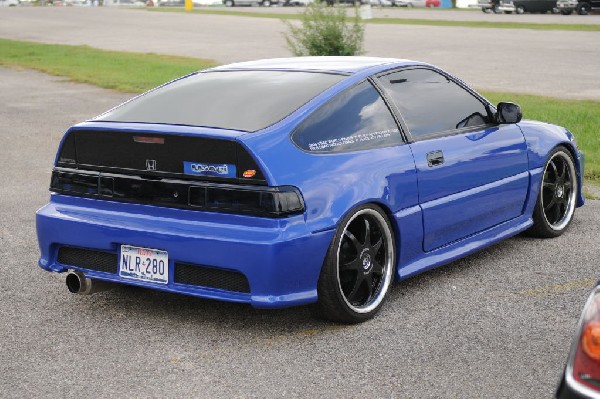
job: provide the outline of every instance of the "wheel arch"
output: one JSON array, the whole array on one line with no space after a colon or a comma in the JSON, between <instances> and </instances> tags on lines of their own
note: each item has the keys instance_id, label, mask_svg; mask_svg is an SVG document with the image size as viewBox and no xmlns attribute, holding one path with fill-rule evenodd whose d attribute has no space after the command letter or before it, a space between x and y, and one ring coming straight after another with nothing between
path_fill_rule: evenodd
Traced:
<instances>
[{"instance_id":1,"label":"wheel arch","mask_svg":"<svg viewBox=\"0 0 600 399\"><path fill-rule=\"evenodd\" d=\"M568 150L574 161L577 174L578 186L577 202L576 206L581 207L585 202L583 191L584 158L582 154L581 157L578 150L573 144L573 142L568 141L556 145L553 149L562 146Z\"/></svg>"},{"instance_id":2,"label":"wheel arch","mask_svg":"<svg viewBox=\"0 0 600 399\"><path fill-rule=\"evenodd\" d=\"M585 159L583 154L578 148L574 138L573 134L563 127L546 123L528 120L524 120L518 124L527 142L529 161L529 169L533 171L544 167L549 154L558 146L564 146L571 154L575 162L579 186L578 191L577 207L583 206L584 201L582 185L585 166Z\"/></svg>"},{"instance_id":3,"label":"wheel arch","mask_svg":"<svg viewBox=\"0 0 600 399\"><path fill-rule=\"evenodd\" d=\"M402 240L400 225L389 204L378 198L372 198L361 201L348 208L343 214L341 214L335 223L334 230L337 232L341 225L341 222L346 219L347 216L353 213L362 206L367 205L374 205L381 209L383 213L390 225L392 230L392 237L395 250L394 281L398 281L398 271L400 267L400 252ZM335 234L332 238L332 243L335 239ZM325 262L327 256L326 254L323 261Z\"/></svg>"}]
</instances>

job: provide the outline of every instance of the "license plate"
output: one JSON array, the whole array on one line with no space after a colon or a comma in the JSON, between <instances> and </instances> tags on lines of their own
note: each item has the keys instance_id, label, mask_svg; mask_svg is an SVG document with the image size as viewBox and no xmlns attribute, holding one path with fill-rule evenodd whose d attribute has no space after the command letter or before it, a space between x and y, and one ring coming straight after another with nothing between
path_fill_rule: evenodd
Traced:
<instances>
[{"instance_id":1,"label":"license plate","mask_svg":"<svg viewBox=\"0 0 600 399\"><path fill-rule=\"evenodd\" d=\"M155 249L131 246L129 245L122 245L120 258L119 275L125 278L157 283L164 284L168 284L168 252Z\"/></svg>"}]
</instances>

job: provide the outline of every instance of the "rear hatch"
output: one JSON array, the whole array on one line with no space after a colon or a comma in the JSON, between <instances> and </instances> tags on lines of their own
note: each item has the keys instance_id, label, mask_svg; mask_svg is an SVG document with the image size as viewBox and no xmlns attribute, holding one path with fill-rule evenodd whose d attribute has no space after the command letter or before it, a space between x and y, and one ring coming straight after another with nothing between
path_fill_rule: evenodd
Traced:
<instances>
[{"instance_id":1,"label":"rear hatch","mask_svg":"<svg viewBox=\"0 0 600 399\"><path fill-rule=\"evenodd\" d=\"M250 155L238 142L232 140L184 135L104 130L72 129L64 140L57 161L57 166L82 170L141 175L150 178L171 178L226 182L240 184L253 184L266 185L264 174Z\"/></svg>"},{"instance_id":2,"label":"rear hatch","mask_svg":"<svg viewBox=\"0 0 600 399\"><path fill-rule=\"evenodd\" d=\"M304 204L300 193L294 186L269 187L263 172L255 160L239 142L228 138L217 138L194 135L84 128L76 127L68 132L59 151L52 177L50 190L59 194L141 204L225 213L233 213L278 218L304 212Z\"/></svg>"}]
</instances>

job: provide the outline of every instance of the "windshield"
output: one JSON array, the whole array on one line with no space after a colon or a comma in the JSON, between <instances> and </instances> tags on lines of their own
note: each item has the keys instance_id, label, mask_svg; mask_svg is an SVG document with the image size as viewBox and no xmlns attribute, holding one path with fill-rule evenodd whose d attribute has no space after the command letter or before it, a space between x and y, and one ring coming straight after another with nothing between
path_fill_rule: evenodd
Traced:
<instances>
[{"instance_id":1,"label":"windshield","mask_svg":"<svg viewBox=\"0 0 600 399\"><path fill-rule=\"evenodd\" d=\"M155 123L200 126L253 132L269 126L279 121L310 100L331 86L344 79L344 75L335 74L289 71L221 71L201 73L179 80L147 93L96 118L102 121Z\"/></svg>"}]
</instances>

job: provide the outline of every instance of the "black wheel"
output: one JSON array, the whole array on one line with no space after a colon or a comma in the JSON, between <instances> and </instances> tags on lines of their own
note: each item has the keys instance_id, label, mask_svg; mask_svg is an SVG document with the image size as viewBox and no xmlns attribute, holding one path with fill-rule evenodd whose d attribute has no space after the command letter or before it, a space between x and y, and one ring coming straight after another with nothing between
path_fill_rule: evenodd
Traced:
<instances>
[{"instance_id":1,"label":"black wheel","mask_svg":"<svg viewBox=\"0 0 600 399\"><path fill-rule=\"evenodd\" d=\"M317 315L334 321L346 323L359 323L372 318L380 309L387 295L394 277L396 257L395 241L393 231L386 215L377 205L362 205L342 219L338 226L335 236L329 248L318 282L318 302L316 306Z\"/></svg>"},{"instance_id":2,"label":"black wheel","mask_svg":"<svg viewBox=\"0 0 600 399\"><path fill-rule=\"evenodd\" d=\"M572 220L576 205L578 189L578 183L575 166L572 155L565 147L560 146L551 152L544 168L541 185L533 215L534 224L528 231L532 236L547 238L556 237L562 234L567 228Z\"/></svg>"},{"instance_id":3,"label":"black wheel","mask_svg":"<svg viewBox=\"0 0 600 399\"><path fill-rule=\"evenodd\" d=\"M224 3L226 7L233 7L234 5L234 1L232 0L226 0Z\"/></svg>"},{"instance_id":4,"label":"black wheel","mask_svg":"<svg viewBox=\"0 0 600 399\"><path fill-rule=\"evenodd\" d=\"M269 0L262 0L264 1L260 4L264 7L270 7L271 5L271 1Z\"/></svg>"},{"instance_id":5,"label":"black wheel","mask_svg":"<svg viewBox=\"0 0 600 399\"><path fill-rule=\"evenodd\" d=\"M591 9L591 7L589 3L579 3L577 7L577 13L580 15L588 15Z\"/></svg>"},{"instance_id":6,"label":"black wheel","mask_svg":"<svg viewBox=\"0 0 600 399\"><path fill-rule=\"evenodd\" d=\"M560 11L562 15L571 15L573 11L571 10L562 10Z\"/></svg>"},{"instance_id":7,"label":"black wheel","mask_svg":"<svg viewBox=\"0 0 600 399\"><path fill-rule=\"evenodd\" d=\"M517 6L515 10L516 14L524 14L525 12L525 8L522 6Z\"/></svg>"}]
</instances>

